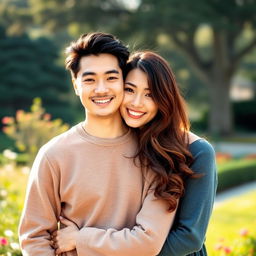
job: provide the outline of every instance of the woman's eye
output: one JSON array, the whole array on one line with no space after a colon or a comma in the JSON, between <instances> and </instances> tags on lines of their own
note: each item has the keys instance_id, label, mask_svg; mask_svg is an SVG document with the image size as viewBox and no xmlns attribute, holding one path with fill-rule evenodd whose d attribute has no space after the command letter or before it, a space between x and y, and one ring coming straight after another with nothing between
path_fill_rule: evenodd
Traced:
<instances>
[{"instance_id":1,"label":"woman's eye","mask_svg":"<svg viewBox=\"0 0 256 256\"><path fill-rule=\"evenodd\" d=\"M149 93L144 96L152 98L152 94L150 93Z\"/></svg>"},{"instance_id":2,"label":"woman's eye","mask_svg":"<svg viewBox=\"0 0 256 256\"><path fill-rule=\"evenodd\" d=\"M129 88L124 88L124 91L129 92L133 92L133 89L128 87Z\"/></svg>"}]
</instances>

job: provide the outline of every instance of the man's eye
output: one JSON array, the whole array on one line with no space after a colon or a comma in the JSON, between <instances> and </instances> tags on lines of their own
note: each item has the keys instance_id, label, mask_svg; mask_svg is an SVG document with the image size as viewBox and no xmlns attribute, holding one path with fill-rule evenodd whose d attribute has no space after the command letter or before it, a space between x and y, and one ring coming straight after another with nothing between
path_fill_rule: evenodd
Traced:
<instances>
[{"instance_id":1,"label":"man's eye","mask_svg":"<svg viewBox=\"0 0 256 256\"><path fill-rule=\"evenodd\" d=\"M118 78L114 76L110 76L112 77L108 77L108 80L117 80Z\"/></svg>"},{"instance_id":2,"label":"man's eye","mask_svg":"<svg viewBox=\"0 0 256 256\"><path fill-rule=\"evenodd\" d=\"M83 82L93 82L95 80L91 78L86 78L88 79L84 79Z\"/></svg>"},{"instance_id":3,"label":"man's eye","mask_svg":"<svg viewBox=\"0 0 256 256\"><path fill-rule=\"evenodd\" d=\"M133 92L133 89L128 87L123 89L125 90L123 91L129 92Z\"/></svg>"}]
</instances>

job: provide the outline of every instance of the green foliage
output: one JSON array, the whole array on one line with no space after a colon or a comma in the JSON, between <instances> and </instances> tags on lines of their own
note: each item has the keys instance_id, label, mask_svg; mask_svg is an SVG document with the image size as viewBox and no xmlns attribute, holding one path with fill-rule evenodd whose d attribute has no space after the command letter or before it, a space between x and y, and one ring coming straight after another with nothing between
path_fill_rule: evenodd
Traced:
<instances>
[{"instance_id":1,"label":"green foliage","mask_svg":"<svg viewBox=\"0 0 256 256\"><path fill-rule=\"evenodd\" d=\"M67 73L63 68L56 65L59 51L49 39L43 38L39 38L36 40L31 40L27 35L19 36L14 36L10 37L3 34L0 38L0 48L1 52L0 59L1 66L0 67L0 74L1 78L0 83L0 117L14 115L18 109L28 109L31 101L36 97L41 97L45 105L47 111L51 113L55 117L59 117L68 122L73 122L72 109L68 101L68 97L70 90L67 77Z\"/></svg>"},{"instance_id":2,"label":"green foliage","mask_svg":"<svg viewBox=\"0 0 256 256\"><path fill-rule=\"evenodd\" d=\"M218 172L218 192L222 191L229 188L243 184L247 182L252 182L250 181L256 180L256 160L254 159L250 160L244 159L240 159L242 160L233 160L224 164L220 165Z\"/></svg>"},{"instance_id":3,"label":"green foliage","mask_svg":"<svg viewBox=\"0 0 256 256\"><path fill-rule=\"evenodd\" d=\"M60 119L50 120L50 115L45 112L41 105L41 98L37 98L33 100L33 104L31 107L31 112L26 112L22 110L17 111L15 118L11 117L4 117L2 121L5 126L3 130L8 136L15 140L15 144L19 151L27 153L29 157L29 164L31 164L34 159L37 152L39 148L53 137L67 130L69 125L62 124L62 122Z\"/></svg>"}]
</instances>

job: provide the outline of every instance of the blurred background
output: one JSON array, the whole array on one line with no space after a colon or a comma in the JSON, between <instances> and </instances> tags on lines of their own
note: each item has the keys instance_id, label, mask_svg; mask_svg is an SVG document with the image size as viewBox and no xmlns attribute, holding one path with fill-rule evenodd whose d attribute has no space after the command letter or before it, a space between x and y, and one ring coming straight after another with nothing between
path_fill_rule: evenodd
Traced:
<instances>
[{"instance_id":1,"label":"blurred background","mask_svg":"<svg viewBox=\"0 0 256 256\"><path fill-rule=\"evenodd\" d=\"M248 193L238 194L234 192L234 196L215 206L214 212L207 241L211 255L256 255L255 228L250 230L252 224L256 224L256 187L255 183L256 179L256 71L256 0L157 0L80 0L0 0L0 117L2 121L0 127L0 255L20 255L16 232L19 215L21 211L29 168L39 147L56 134L64 131L84 118L84 113L79 101L74 95L69 74L64 67L65 49L71 41L76 39L83 33L99 31L112 33L128 45L131 51L143 49L154 50L167 59L173 69L183 94L188 104L188 109L193 131L209 140L214 145L217 156L219 183L218 194L225 190L245 184L254 184ZM241 249L235 249L236 239L241 240ZM241 212L231 212L232 208L237 211L239 207L232 207L242 203ZM224 224L225 228L221 234L220 229ZM232 224L229 218L232 214Z\"/></svg>"}]
</instances>

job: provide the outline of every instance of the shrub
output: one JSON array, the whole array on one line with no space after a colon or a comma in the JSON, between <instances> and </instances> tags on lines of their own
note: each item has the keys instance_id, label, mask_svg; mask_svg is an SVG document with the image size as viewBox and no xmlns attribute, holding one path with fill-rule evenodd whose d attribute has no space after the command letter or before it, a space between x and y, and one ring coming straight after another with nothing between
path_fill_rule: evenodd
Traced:
<instances>
[{"instance_id":1,"label":"shrub","mask_svg":"<svg viewBox=\"0 0 256 256\"><path fill-rule=\"evenodd\" d=\"M39 98L35 98L31 107L31 112L26 112L22 110L18 110L16 113L16 117L3 117L2 122L5 126L3 129L4 133L8 135L11 138L15 140L15 144L17 148L20 152L27 153L28 157L28 164L30 165L34 159L37 152L40 147L53 137L65 131L69 128L68 125L62 123L61 119L50 120L51 116L42 108L41 99Z\"/></svg>"},{"instance_id":2,"label":"shrub","mask_svg":"<svg viewBox=\"0 0 256 256\"><path fill-rule=\"evenodd\" d=\"M254 159L243 159L239 160L234 160L220 165L218 172L218 192L222 191L229 188L243 184L247 182L252 182L250 181L256 180L256 160Z\"/></svg>"}]
</instances>

